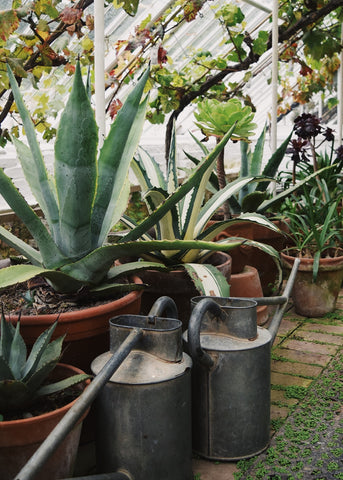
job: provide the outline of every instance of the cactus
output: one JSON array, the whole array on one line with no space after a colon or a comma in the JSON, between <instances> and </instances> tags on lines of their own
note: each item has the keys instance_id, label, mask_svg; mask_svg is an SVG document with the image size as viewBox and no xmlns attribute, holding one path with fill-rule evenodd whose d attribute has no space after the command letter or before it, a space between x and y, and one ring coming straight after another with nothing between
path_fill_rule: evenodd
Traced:
<instances>
[{"instance_id":1,"label":"cactus","mask_svg":"<svg viewBox=\"0 0 343 480\"><path fill-rule=\"evenodd\" d=\"M41 334L34 344L30 353L27 358L27 349L23 338L20 333L20 321L18 321L16 327L6 321L2 310L1 319L0 356L0 412L5 413L9 411L18 410L23 411L28 408L39 397L43 395L49 395L89 378L88 374L79 374L51 384L46 384L46 380L48 376L56 366L60 358L64 336L62 336L50 342L50 340L58 322L56 322Z\"/></svg>"}]
</instances>

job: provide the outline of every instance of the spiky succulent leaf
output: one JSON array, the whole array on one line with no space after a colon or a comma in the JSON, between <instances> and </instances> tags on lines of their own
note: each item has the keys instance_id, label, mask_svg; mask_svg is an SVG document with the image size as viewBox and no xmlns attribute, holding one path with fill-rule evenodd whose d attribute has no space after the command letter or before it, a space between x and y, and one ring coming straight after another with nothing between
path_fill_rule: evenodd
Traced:
<instances>
[{"instance_id":1,"label":"spiky succulent leaf","mask_svg":"<svg viewBox=\"0 0 343 480\"><path fill-rule=\"evenodd\" d=\"M166 182L159 164L155 160L144 148L140 147L139 148L137 153L134 157L131 164L131 167L136 177L143 193L154 187L161 188L167 192L167 187Z\"/></svg>"},{"instance_id":2,"label":"spiky succulent leaf","mask_svg":"<svg viewBox=\"0 0 343 480\"><path fill-rule=\"evenodd\" d=\"M3 310L1 312L1 325L0 348L0 355L9 366L11 350L12 341L15 333L15 328L11 323L6 321Z\"/></svg>"},{"instance_id":3,"label":"spiky succulent leaf","mask_svg":"<svg viewBox=\"0 0 343 480\"><path fill-rule=\"evenodd\" d=\"M12 372L15 379L20 379L26 362L27 349L24 341L20 334L20 320L18 320L15 331L12 341L10 352L9 361L9 366Z\"/></svg>"},{"instance_id":4,"label":"spiky succulent leaf","mask_svg":"<svg viewBox=\"0 0 343 480\"><path fill-rule=\"evenodd\" d=\"M109 279L114 279L124 275L125 276L130 273L134 270L138 275L140 271L142 271L150 269L162 271L169 271L170 269L164 265L160 263L156 262L144 261L137 262L130 262L124 263L115 267L109 271L108 276Z\"/></svg>"},{"instance_id":5,"label":"spiky succulent leaf","mask_svg":"<svg viewBox=\"0 0 343 480\"><path fill-rule=\"evenodd\" d=\"M36 340L32 348L26 363L25 368L23 372L23 380L29 379L36 370L40 362L46 348L49 343L53 333L57 325L57 322L54 322L51 326L42 333Z\"/></svg>"},{"instance_id":6,"label":"spiky succulent leaf","mask_svg":"<svg viewBox=\"0 0 343 480\"><path fill-rule=\"evenodd\" d=\"M7 267L7 268L0 269L0 289L19 283L25 282L39 275L41 275L45 277L58 292L67 293L75 292L83 286L83 283L69 275L67 275L59 271L46 269L42 267L38 267L28 264L21 264Z\"/></svg>"},{"instance_id":7,"label":"spiky succulent leaf","mask_svg":"<svg viewBox=\"0 0 343 480\"><path fill-rule=\"evenodd\" d=\"M59 238L59 214L55 196L52 190L43 158L36 135L34 126L29 112L25 105L17 83L13 74L9 66L7 64L7 70L14 98L24 126L26 135L30 148L31 153L28 157L20 151L18 151L19 157L23 165L23 169L25 176L27 173L27 180L37 200L43 211L55 239Z\"/></svg>"},{"instance_id":8,"label":"spiky succulent leaf","mask_svg":"<svg viewBox=\"0 0 343 480\"><path fill-rule=\"evenodd\" d=\"M252 176L247 178L238 179L230 183L225 187L217 192L204 204L199 211L196 219L197 221L194 227L194 234L195 238L199 238L209 220L223 203L223 202L237 193L243 186L248 184L254 180Z\"/></svg>"},{"instance_id":9,"label":"spiky succulent leaf","mask_svg":"<svg viewBox=\"0 0 343 480\"><path fill-rule=\"evenodd\" d=\"M90 376L86 374L78 374L71 377L69 377L58 382L53 383L45 385L38 389L37 396L41 396L50 395L82 382L90 378Z\"/></svg>"},{"instance_id":10,"label":"spiky succulent leaf","mask_svg":"<svg viewBox=\"0 0 343 480\"><path fill-rule=\"evenodd\" d=\"M172 130L169 153L168 163L167 180L167 189L168 195L172 193L177 189L178 185L177 163L176 160L176 139L175 124Z\"/></svg>"},{"instance_id":11,"label":"spiky succulent leaf","mask_svg":"<svg viewBox=\"0 0 343 480\"><path fill-rule=\"evenodd\" d=\"M14 235L6 229L0 225L0 239L4 241L7 245L13 248L25 257L29 261L36 266L42 266L43 259L39 251L38 251L32 247L27 243L23 241Z\"/></svg>"},{"instance_id":12,"label":"spiky succulent leaf","mask_svg":"<svg viewBox=\"0 0 343 480\"><path fill-rule=\"evenodd\" d=\"M7 362L0 354L0 384L5 380L15 380L14 375Z\"/></svg>"},{"instance_id":13,"label":"spiky succulent leaf","mask_svg":"<svg viewBox=\"0 0 343 480\"><path fill-rule=\"evenodd\" d=\"M132 255L133 251L137 255L143 257L150 252L168 250L176 250L182 252L187 251L191 249L198 250L224 251L228 252L243 242L239 241L230 244L222 245L215 242L189 241L184 240L166 241L153 240L148 242L141 241L137 242L128 242L105 246L96 250L83 259L71 265L64 266L66 274L71 269L74 277L83 282L85 278L89 278L89 270L91 270L95 278L99 275L103 276L104 268L108 271L108 262L112 265L114 260ZM166 265L171 264L167 262Z\"/></svg>"},{"instance_id":14,"label":"spiky succulent leaf","mask_svg":"<svg viewBox=\"0 0 343 480\"><path fill-rule=\"evenodd\" d=\"M41 386L58 363L61 353L63 338L65 337L60 337L50 343L49 342L56 326L56 322L39 337L34 345L27 361L26 360L27 349L24 341L20 334L20 321L18 320L16 328L6 321L2 314L1 323L1 345L10 344L9 350L7 347L1 349L0 356L0 411L3 412L14 410L29 408L38 395L46 395L63 389L90 377L84 374L73 376L65 380L56 383L51 386L47 385Z\"/></svg>"},{"instance_id":15,"label":"spiky succulent leaf","mask_svg":"<svg viewBox=\"0 0 343 480\"><path fill-rule=\"evenodd\" d=\"M91 230L93 237L93 242L94 248L102 245L113 223L119 220L127 205L128 196L129 192L127 192L127 198L123 198L122 187L127 178L130 164L137 146L142 130L145 119L145 114L148 97L140 103L149 74L148 68L135 87L128 96L123 106L119 111L101 150L98 162L98 182L91 222Z\"/></svg>"},{"instance_id":16,"label":"spiky succulent leaf","mask_svg":"<svg viewBox=\"0 0 343 480\"><path fill-rule=\"evenodd\" d=\"M71 259L77 259L88 253L91 248L90 221L96 186L97 165L96 160L98 136L94 113L89 100L82 78L80 64L77 62L72 89L59 124L55 145L55 162L54 166L56 187L59 206L59 219L61 236L60 250Z\"/></svg>"},{"instance_id":17,"label":"spiky succulent leaf","mask_svg":"<svg viewBox=\"0 0 343 480\"><path fill-rule=\"evenodd\" d=\"M61 253L56 245L47 229L38 216L27 203L14 185L10 178L5 175L3 169L0 169L0 190L3 197L12 209L25 224L37 243L40 253L35 253L34 249L24 246L22 241L18 240L18 250L25 251L30 261L35 264L41 264L43 261L46 268L56 268L65 262L65 258ZM11 242L11 245L15 244L15 237L6 233L2 226L0 229L0 235L5 241Z\"/></svg>"}]
</instances>

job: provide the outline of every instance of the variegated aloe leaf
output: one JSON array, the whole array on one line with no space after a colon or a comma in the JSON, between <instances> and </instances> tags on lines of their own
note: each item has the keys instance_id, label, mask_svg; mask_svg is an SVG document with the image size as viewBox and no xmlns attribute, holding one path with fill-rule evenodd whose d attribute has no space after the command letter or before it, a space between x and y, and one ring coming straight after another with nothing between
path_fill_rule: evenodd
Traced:
<instances>
[{"instance_id":1,"label":"variegated aloe leaf","mask_svg":"<svg viewBox=\"0 0 343 480\"><path fill-rule=\"evenodd\" d=\"M196 225L195 223L194 228L194 233L193 231L194 238L199 238L205 227L208 222L220 206L228 199L232 196L239 192L241 188L253 181L254 181L253 177L248 177L246 178L238 179L230 183L225 187L214 194L203 206L198 213Z\"/></svg>"},{"instance_id":2,"label":"variegated aloe leaf","mask_svg":"<svg viewBox=\"0 0 343 480\"><path fill-rule=\"evenodd\" d=\"M143 147L139 147L137 153L132 160L131 167L138 181L138 183L141 187L142 192L145 192L149 190L154 187L161 188L167 192L167 185L161 169L159 164L155 160Z\"/></svg>"},{"instance_id":3,"label":"variegated aloe leaf","mask_svg":"<svg viewBox=\"0 0 343 480\"><path fill-rule=\"evenodd\" d=\"M194 239L197 237L196 233L196 224L197 224L201 208L203 203L207 185L219 152L225 147L220 148L216 156L213 159L213 154L222 143L221 141L217 146L208 156L203 163L199 165L195 171L194 175L197 179L197 183L189 194L189 202L183 225L182 236L185 240ZM230 139L236 126L234 124L227 132L224 138ZM201 177L198 173L203 165L207 165L207 168L202 172ZM208 162L208 158L212 158L212 162ZM194 178L192 174L190 178Z\"/></svg>"},{"instance_id":4,"label":"variegated aloe leaf","mask_svg":"<svg viewBox=\"0 0 343 480\"><path fill-rule=\"evenodd\" d=\"M217 158L218 155L230 139L231 131L229 131L204 160L194 171L184 183L178 187L174 193L170 195L164 203L159 207L146 219L133 230L123 237L122 241L127 242L138 239L147 231L151 228L174 206L179 202L184 199L185 195L193 189L200 189L199 184L203 185L202 178L208 175ZM200 196L197 198L195 192L193 200L197 202L196 209L201 205Z\"/></svg>"},{"instance_id":5,"label":"variegated aloe leaf","mask_svg":"<svg viewBox=\"0 0 343 480\"><path fill-rule=\"evenodd\" d=\"M189 275L195 286L201 295L210 296L228 297L230 293L230 287L224 275L214 266L209 264L193 263L189 263L182 265L187 271Z\"/></svg>"}]
</instances>

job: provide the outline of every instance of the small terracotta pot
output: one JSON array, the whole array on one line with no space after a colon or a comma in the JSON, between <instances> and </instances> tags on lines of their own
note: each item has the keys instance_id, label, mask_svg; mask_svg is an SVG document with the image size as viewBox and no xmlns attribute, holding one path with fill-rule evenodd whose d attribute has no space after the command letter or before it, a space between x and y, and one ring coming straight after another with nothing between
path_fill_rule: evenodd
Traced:
<instances>
[{"instance_id":1,"label":"small terracotta pot","mask_svg":"<svg viewBox=\"0 0 343 480\"><path fill-rule=\"evenodd\" d=\"M259 249L248 245L241 245L230 252L232 259L232 273L236 274L242 272L244 266L249 265L255 267L258 271L260 278L263 294L266 296L275 295L275 284L279 274L279 271L272 257ZM279 221L272 222L280 229L281 233L276 232L266 227L250 222L244 222L230 226L215 237L215 241L233 236L237 236L251 240L255 240L273 247L279 252L286 246L287 239L286 234L288 230L287 223ZM215 222L208 222L210 224Z\"/></svg>"},{"instance_id":2,"label":"small terracotta pot","mask_svg":"<svg viewBox=\"0 0 343 480\"><path fill-rule=\"evenodd\" d=\"M1 480L12 480L15 476L23 467L46 438L76 401L76 399L63 407L41 415L25 419L0 422L0 476ZM88 410L76 425L63 441L58 448L47 461L42 468L39 473L35 476L35 480L53 480L72 476L78 448L82 422L88 412ZM52 378L56 380L62 379L77 374L84 373L80 369L64 364L58 364L53 372ZM85 387L90 381L89 380L80 385L80 395Z\"/></svg>"},{"instance_id":3,"label":"small terracotta pot","mask_svg":"<svg viewBox=\"0 0 343 480\"><path fill-rule=\"evenodd\" d=\"M230 281L230 297L234 297L253 298L263 297L263 293L260 278L257 270L254 266L246 265L240 273L232 273ZM258 305L257 308L257 325L263 325L267 322L268 318L268 307L265 305Z\"/></svg>"},{"instance_id":4,"label":"small terracotta pot","mask_svg":"<svg viewBox=\"0 0 343 480\"><path fill-rule=\"evenodd\" d=\"M50 326L58 319L58 323L53 335L53 339L63 335L66 335L63 345L63 351L61 362L68 363L88 372L90 372L90 365L94 358L108 350L109 346L109 320L116 315L127 314L138 314L140 310L142 291L133 291L116 300L93 307L58 314L26 315L21 315L21 333L28 347L31 347L40 334ZM15 324L19 316L10 314L5 317ZM135 283L142 283L142 280L136 276L133 279Z\"/></svg>"},{"instance_id":5,"label":"small terracotta pot","mask_svg":"<svg viewBox=\"0 0 343 480\"><path fill-rule=\"evenodd\" d=\"M343 277L343 255L335 257L321 258L319 266L318 276L315 284L313 281L313 258L301 258L299 268L295 280L292 292L292 298L295 310L297 314L307 317L321 317L333 311L335 308L338 295L341 288ZM285 254L287 253L281 252L281 258L282 264L286 272L290 271L294 263L295 257Z\"/></svg>"}]
</instances>

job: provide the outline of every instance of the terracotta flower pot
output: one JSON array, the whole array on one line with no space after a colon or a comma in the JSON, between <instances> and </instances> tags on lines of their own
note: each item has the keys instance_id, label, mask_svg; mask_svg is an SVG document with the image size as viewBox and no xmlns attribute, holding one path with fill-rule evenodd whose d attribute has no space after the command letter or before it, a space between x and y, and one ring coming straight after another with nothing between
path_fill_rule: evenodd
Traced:
<instances>
[{"instance_id":1,"label":"terracotta flower pot","mask_svg":"<svg viewBox=\"0 0 343 480\"><path fill-rule=\"evenodd\" d=\"M256 268L249 265L246 265L240 273L232 273L230 280L230 297L235 297L252 298L263 297L263 293L260 278L258 272ZM267 322L269 314L268 313L268 307L265 305L258 305L257 308L257 325L263 325Z\"/></svg>"},{"instance_id":2,"label":"terracotta flower pot","mask_svg":"<svg viewBox=\"0 0 343 480\"><path fill-rule=\"evenodd\" d=\"M138 314L140 310L142 291L133 291L116 300L93 307L68 312L64 312L59 315L55 314L35 315L21 315L21 333L27 345L32 346L38 336L58 318L58 323L54 333L53 338L66 334L61 361L75 366L90 373L90 365L93 359L109 349L109 320L114 316L124 314ZM17 315L8 315L6 318L15 323L19 319ZM142 283L141 279L135 276L133 279L136 283Z\"/></svg>"},{"instance_id":3,"label":"terracotta flower pot","mask_svg":"<svg viewBox=\"0 0 343 480\"><path fill-rule=\"evenodd\" d=\"M25 419L6 421L0 422L0 476L1 480L12 480L28 461L40 445L75 402L75 400L63 407L41 415ZM86 412L81 419L67 436L56 451L52 455L42 467L41 471L35 476L35 480L53 480L72 476L78 447L82 422L88 412ZM58 364L53 372L52 378L56 380L65 378L76 374L83 373L80 369L64 364ZM89 380L79 385L80 395L86 386L90 382Z\"/></svg>"},{"instance_id":4,"label":"terracotta flower pot","mask_svg":"<svg viewBox=\"0 0 343 480\"><path fill-rule=\"evenodd\" d=\"M248 265L255 267L258 271L260 278L263 294L265 296L275 295L274 286L279 273L275 262L271 256L257 248L246 245L241 245L230 252L232 259L232 273L236 274L242 272L244 267ZM237 236L257 241L272 246L279 252L286 246L286 237L283 233L279 233L260 225L249 222L244 222L230 226L221 232L215 239L216 240ZM287 233L287 223L279 221L272 222L283 232Z\"/></svg>"},{"instance_id":5,"label":"terracotta flower pot","mask_svg":"<svg viewBox=\"0 0 343 480\"><path fill-rule=\"evenodd\" d=\"M321 258L319 266L318 276L315 284L313 281L313 258L301 258L299 267L292 291L292 298L296 314L308 317L321 317L334 310L336 305L337 298L342 284L343 276L343 255L335 257ZM281 259L283 267L287 272L292 268L295 258L281 251Z\"/></svg>"}]
</instances>

